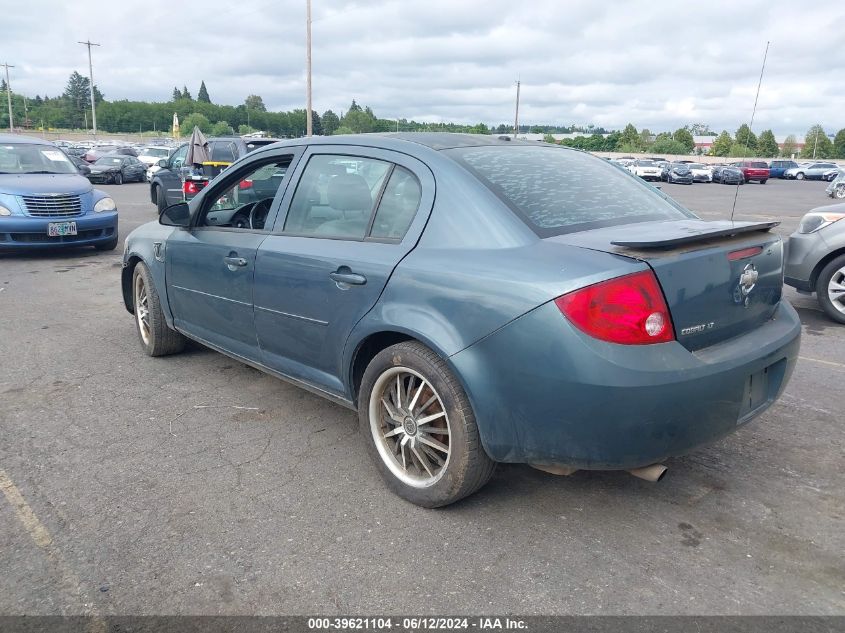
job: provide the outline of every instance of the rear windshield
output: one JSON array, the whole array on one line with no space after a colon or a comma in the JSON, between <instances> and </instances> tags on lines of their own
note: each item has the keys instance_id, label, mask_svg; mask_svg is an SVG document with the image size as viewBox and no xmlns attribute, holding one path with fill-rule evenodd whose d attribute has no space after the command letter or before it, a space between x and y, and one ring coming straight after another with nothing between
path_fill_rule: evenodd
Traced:
<instances>
[{"instance_id":1,"label":"rear windshield","mask_svg":"<svg viewBox=\"0 0 845 633\"><path fill-rule=\"evenodd\" d=\"M648 221L681 219L694 216L669 201L639 179L599 158L586 153L554 147L498 146L453 148L444 151L466 168L499 197L541 237L546 237L607 226Z\"/></svg>"},{"instance_id":2,"label":"rear windshield","mask_svg":"<svg viewBox=\"0 0 845 633\"><path fill-rule=\"evenodd\" d=\"M768 165L764 162L750 162L749 161L748 166L752 168L768 168Z\"/></svg>"}]
</instances>

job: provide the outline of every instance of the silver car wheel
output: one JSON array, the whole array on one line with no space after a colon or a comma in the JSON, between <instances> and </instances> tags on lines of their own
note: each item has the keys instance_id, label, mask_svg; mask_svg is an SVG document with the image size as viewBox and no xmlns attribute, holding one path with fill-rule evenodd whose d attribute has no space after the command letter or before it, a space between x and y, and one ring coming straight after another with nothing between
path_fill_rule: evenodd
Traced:
<instances>
[{"instance_id":1,"label":"silver car wheel","mask_svg":"<svg viewBox=\"0 0 845 633\"><path fill-rule=\"evenodd\" d=\"M143 277L138 274L135 279L134 290L134 301L136 320L140 335L144 344L149 346L151 337L149 303L149 299Z\"/></svg>"},{"instance_id":2,"label":"silver car wheel","mask_svg":"<svg viewBox=\"0 0 845 633\"><path fill-rule=\"evenodd\" d=\"M421 374L407 367L393 367L382 373L373 386L369 403L369 422L376 449L384 463L395 477L407 485L417 488L425 488L436 484L447 470L451 453L450 433L451 429L449 418L441 399L431 384Z\"/></svg>"},{"instance_id":3,"label":"silver car wheel","mask_svg":"<svg viewBox=\"0 0 845 633\"><path fill-rule=\"evenodd\" d=\"M832 305L841 313L845 314L845 266L834 272L828 284L828 296Z\"/></svg>"}]
</instances>

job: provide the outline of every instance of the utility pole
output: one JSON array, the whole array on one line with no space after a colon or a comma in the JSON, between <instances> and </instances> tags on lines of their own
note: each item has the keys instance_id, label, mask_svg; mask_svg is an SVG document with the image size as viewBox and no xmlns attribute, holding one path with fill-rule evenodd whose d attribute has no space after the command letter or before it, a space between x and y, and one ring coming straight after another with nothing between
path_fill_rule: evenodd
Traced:
<instances>
[{"instance_id":1,"label":"utility pole","mask_svg":"<svg viewBox=\"0 0 845 633\"><path fill-rule=\"evenodd\" d=\"M10 133L14 133L13 120L12 106L11 95L11 89L9 75L9 68L14 68L14 66L10 66L7 62L2 64L5 68L7 95L9 118L9 129Z\"/></svg>"},{"instance_id":2,"label":"utility pole","mask_svg":"<svg viewBox=\"0 0 845 633\"><path fill-rule=\"evenodd\" d=\"M817 143L818 139L819 132L819 128L817 125L814 139L813 160L815 160L816 156Z\"/></svg>"},{"instance_id":3,"label":"utility pole","mask_svg":"<svg viewBox=\"0 0 845 633\"><path fill-rule=\"evenodd\" d=\"M80 41L79 43L87 46L88 50L89 64L89 85L90 97L92 112L92 125L94 138L97 136L97 128L96 115L94 91L93 68L92 63L91 46L101 46L97 43L93 43L89 41L83 42Z\"/></svg>"},{"instance_id":4,"label":"utility pole","mask_svg":"<svg viewBox=\"0 0 845 633\"><path fill-rule=\"evenodd\" d=\"M306 89L307 95L306 106L306 136L311 137L313 132L312 125L312 64L311 41L311 0L306 0Z\"/></svg>"},{"instance_id":5,"label":"utility pole","mask_svg":"<svg viewBox=\"0 0 845 633\"><path fill-rule=\"evenodd\" d=\"M516 85L517 88L516 93L515 121L514 124L514 140L516 140L519 130L519 111L520 89L520 80L517 80Z\"/></svg>"}]
</instances>

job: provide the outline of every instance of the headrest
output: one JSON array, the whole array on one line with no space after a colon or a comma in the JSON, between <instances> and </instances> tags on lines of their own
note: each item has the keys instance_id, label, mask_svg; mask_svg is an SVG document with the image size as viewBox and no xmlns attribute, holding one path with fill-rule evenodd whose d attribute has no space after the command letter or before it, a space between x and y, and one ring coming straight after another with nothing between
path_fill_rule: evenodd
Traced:
<instances>
[{"instance_id":1,"label":"headrest","mask_svg":"<svg viewBox=\"0 0 845 633\"><path fill-rule=\"evenodd\" d=\"M369 187L362 176L355 174L343 174L332 177L328 182L327 199L328 205L336 210L347 211L369 211L372 207L373 202Z\"/></svg>"}]
</instances>

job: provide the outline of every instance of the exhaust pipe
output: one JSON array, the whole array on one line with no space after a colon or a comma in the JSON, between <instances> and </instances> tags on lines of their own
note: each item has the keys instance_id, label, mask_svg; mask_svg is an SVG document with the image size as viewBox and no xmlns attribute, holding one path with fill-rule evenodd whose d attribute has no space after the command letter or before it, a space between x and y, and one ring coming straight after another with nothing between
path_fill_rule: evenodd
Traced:
<instances>
[{"instance_id":1,"label":"exhaust pipe","mask_svg":"<svg viewBox=\"0 0 845 633\"><path fill-rule=\"evenodd\" d=\"M659 482L665 475L667 471L667 467L661 464L654 464L647 466L629 470L629 473L634 476L650 482Z\"/></svg>"},{"instance_id":2,"label":"exhaust pipe","mask_svg":"<svg viewBox=\"0 0 845 633\"><path fill-rule=\"evenodd\" d=\"M556 475L565 476L571 475L579 469L560 465L534 464L529 464L531 467L544 472Z\"/></svg>"}]
</instances>

